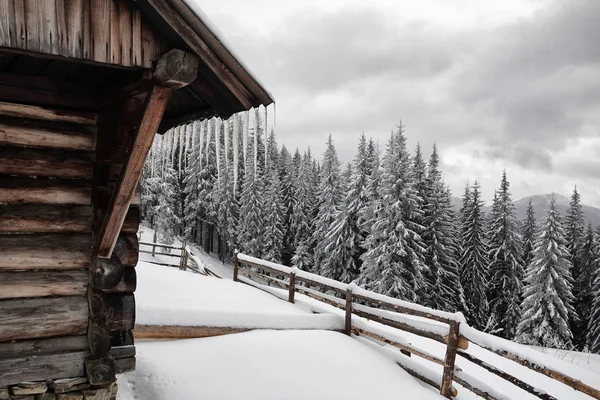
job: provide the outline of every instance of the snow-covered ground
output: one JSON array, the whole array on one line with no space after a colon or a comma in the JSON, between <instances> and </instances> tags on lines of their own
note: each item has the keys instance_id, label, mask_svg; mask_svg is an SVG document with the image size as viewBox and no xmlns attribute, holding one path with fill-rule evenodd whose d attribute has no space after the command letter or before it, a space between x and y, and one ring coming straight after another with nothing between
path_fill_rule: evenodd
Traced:
<instances>
[{"instance_id":1,"label":"snow-covered ground","mask_svg":"<svg viewBox=\"0 0 600 400\"><path fill-rule=\"evenodd\" d=\"M137 370L119 378L119 400L164 400L168 399L191 400L235 400L239 399L256 400L315 400L414 399L425 400L443 398L431 388L418 382L390 360L357 341L339 333L323 331L277 331L263 330L210 338L181 340L166 342L137 342Z\"/></svg>"}]
</instances>

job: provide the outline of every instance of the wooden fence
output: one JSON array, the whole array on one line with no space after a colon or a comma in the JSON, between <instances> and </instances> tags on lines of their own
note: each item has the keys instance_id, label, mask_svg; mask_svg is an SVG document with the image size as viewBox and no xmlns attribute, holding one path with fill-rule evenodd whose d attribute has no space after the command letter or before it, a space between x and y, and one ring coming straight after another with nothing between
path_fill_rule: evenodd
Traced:
<instances>
[{"instance_id":1,"label":"wooden fence","mask_svg":"<svg viewBox=\"0 0 600 400\"><path fill-rule=\"evenodd\" d=\"M584 393L596 399L600 399L600 390L546 364L538 358L524 356L506 346L491 345L485 338L490 337L466 325L462 314L443 312L385 296L314 274L236 253L234 257L233 280L264 288L264 284L275 285L287 290L286 299L294 304L297 292L345 311L345 334L362 336L383 344L387 344L398 348L403 354L416 356L443 367L442 377L432 373L433 370L420 368L408 357L396 357L396 362L410 374L439 390L442 395L449 398L457 396L453 381L485 399L497 400L507 397L454 365L457 355L541 399L556 399L551 395L465 351L471 342L492 353L499 355ZM417 335L444 344L446 348L444 359L404 341L371 323L366 323L365 319Z\"/></svg>"},{"instance_id":2,"label":"wooden fence","mask_svg":"<svg viewBox=\"0 0 600 400\"><path fill-rule=\"evenodd\" d=\"M152 257L161 256L173 258L179 260L177 264L168 262L162 262L154 260L145 260L143 261L162 266L178 268L187 272L187 270L206 276L221 278L220 276L201 264L193 254L185 241L180 247L172 245L139 241L140 246L152 247L152 250L140 247L139 253L151 254ZM171 254L170 250L175 250Z\"/></svg>"}]
</instances>

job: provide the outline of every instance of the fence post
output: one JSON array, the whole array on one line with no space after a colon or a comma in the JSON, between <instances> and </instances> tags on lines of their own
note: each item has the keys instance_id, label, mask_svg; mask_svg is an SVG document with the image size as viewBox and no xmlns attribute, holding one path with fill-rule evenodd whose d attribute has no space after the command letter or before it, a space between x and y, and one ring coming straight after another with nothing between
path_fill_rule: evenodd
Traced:
<instances>
[{"instance_id":1,"label":"fence post","mask_svg":"<svg viewBox=\"0 0 600 400\"><path fill-rule=\"evenodd\" d=\"M290 273L289 287L289 291L288 295L289 299L288 299L290 303L295 303L295 280L296 274L293 272Z\"/></svg>"},{"instance_id":2,"label":"fence post","mask_svg":"<svg viewBox=\"0 0 600 400\"><path fill-rule=\"evenodd\" d=\"M236 249L234 252L234 262L233 277L233 281L237 282L238 280L238 271L239 267L238 252Z\"/></svg>"},{"instance_id":3,"label":"fence post","mask_svg":"<svg viewBox=\"0 0 600 400\"><path fill-rule=\"evenodd\" d=\"M351 336L352 328L351 320L352 312L352 290L349 286L346 290L346 294L345 319L345 329L344 333L349 336Z\"/></svg>"},{"instance_id":4,"label":"fence post","mask_svg":"<svg viewBox=\"0 0 600 400\"><path fill-rule=\"evenodd\" d=\"M152 257L155 257L155 251L156 247L155 245L157 241L157 232L155 229L153 236L152 254Z\"/></svg>"},{"instance_id":5,"label":"fence post","mask_svg":"<svg viewBox=\"0 0 600 400\"><path fill-rule=\"evenodd\" d=\"M180 260L180 269L182 270L186 270L186 263L187 265L186 258L187 253L186 248L186 240L184 240L181 251Z\"/></svg>"},{"instance_id":6,"label":"fence post","mask_svg":"<svg viewBox=\"0 0 600 400\"><path fill-rule=\"evenodd\" d=\"M443 397L451 398L452 394L452 386L457 349L459 338L459 322L451 320L448 338L447 349L445 357L443 374L440 392Z\"/></svg>"}]
</instances>

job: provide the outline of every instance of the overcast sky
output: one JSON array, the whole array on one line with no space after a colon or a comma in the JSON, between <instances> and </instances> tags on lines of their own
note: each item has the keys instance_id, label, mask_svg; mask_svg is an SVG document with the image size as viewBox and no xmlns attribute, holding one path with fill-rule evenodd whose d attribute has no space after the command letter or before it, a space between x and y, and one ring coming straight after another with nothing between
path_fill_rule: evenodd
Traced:
<instances>
[{"instance_id":1,"label":"overcast sky","mask_svg":"<svg viewBox=\"0 0 600 400\"><path fill-rule=\"evenodd\" d=\"M280 141L291 149L311 147L315 155L321 158L327 136L331 132L342 161L350 161L354 156L357 137L363 132L377 140L384 149L390 130L402 119L412 149L419 141L427 154L435 141L439 146L446 180L456 196L462 195L465 181L481 180L486 200L490 200L500 178L502 169L506 168L515 198L552 192L569 195L576 183L585 203L600 207L600 0L372 0L368 2L353 0L222 0L201 2L202 7L241 58L273 94L277 103L276 132Z\"/></svg>"}]
</instances>

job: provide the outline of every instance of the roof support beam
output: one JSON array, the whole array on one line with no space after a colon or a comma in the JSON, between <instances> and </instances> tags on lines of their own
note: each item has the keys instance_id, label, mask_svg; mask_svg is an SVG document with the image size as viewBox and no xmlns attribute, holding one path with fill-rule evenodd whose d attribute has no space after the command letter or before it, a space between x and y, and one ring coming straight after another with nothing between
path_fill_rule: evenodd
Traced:
<instances>
[{"instance_id":1,"label":"roof support beam","mask_svg":"<svg viewBox=\"0 0 600 400\"><path fill-rule=\"evenodd\" d=\"M153 77L156 85L151 87L145 102L140 124L128 150L125 162L98 235L96 251L99 258L110 258L138 184L146 157L152 145L154 136L158 129L169 100L173 88L180 88L194 81L197 75L198 58L194 55L188 54L180 50L171 50L159 59Z\"/></svg>"}]
</instances>

